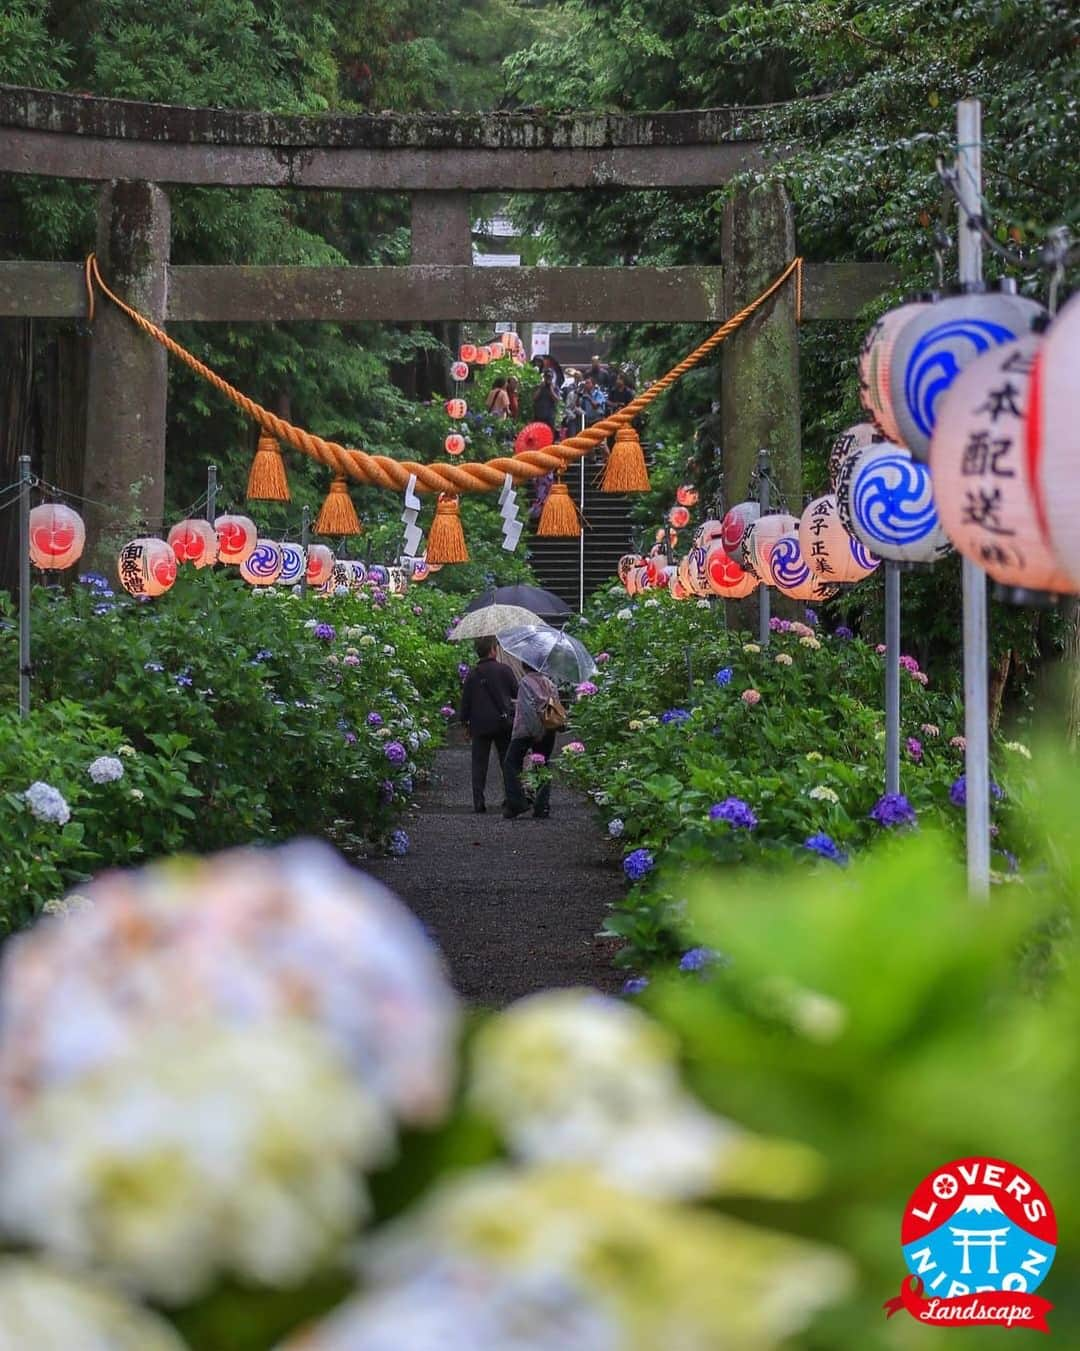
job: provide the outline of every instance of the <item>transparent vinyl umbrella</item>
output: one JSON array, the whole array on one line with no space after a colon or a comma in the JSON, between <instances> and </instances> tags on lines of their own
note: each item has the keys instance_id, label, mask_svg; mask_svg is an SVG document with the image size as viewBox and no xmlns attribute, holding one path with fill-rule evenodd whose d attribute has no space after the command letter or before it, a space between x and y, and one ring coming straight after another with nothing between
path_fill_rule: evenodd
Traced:
<instances>
[{"instance_id":1,"label":"transparent vinyl umbrella","mask_svg":"<svg viewBox=\"0 0 1080 1351\"><path fill-rule=\"evenodd\" d=\"M597 669L594 659L582 643L570 635L542 623L534 623L499 631L499 644L505 652L546 675L558 684L576 684L591 677Z\"/></svg>"},{"instance_id":2,"label":"transparent vinyl umbrella","mask_svg":"<svg viewBox=\"0 0 1080 1351\"><path fill-rule=\"evenodd\" d=\"M503 630L525 626L536 626L541 622L534 613L519 606L499 604L492 604L465 614L448 636L451 642L486 637L501 637Z\"/></svg>"}]
</instances>

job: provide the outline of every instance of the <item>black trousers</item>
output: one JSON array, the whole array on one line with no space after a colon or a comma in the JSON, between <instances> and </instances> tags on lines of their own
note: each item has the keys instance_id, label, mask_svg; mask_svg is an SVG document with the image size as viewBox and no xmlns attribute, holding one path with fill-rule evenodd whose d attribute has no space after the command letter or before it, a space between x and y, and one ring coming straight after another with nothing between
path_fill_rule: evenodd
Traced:
<instances>
[{"instance_id":1,"label":"black trousers","mask_svg":"<svg viewBox=\"0 0 1080 1351\"><path fill-rule=\"evenodd\" d=\"M485 790L491 750L495 746L501 773L503 762L510 744L510 731L501 731L496 733L482 734L474 732L471 738L471 771L474 808L479 809L485 806Z\"/></svg>"},{"instance_id":2,"label":"black trousers","mask_svg":"<svg viewBox=\"0 0 1080 1351\"><path fill-rule=\"evenodd\" d=\"M526 810L528 805L521 779L526 755L534 751L541 753L550 761L557 734L553 731L545 733L536 743L529 737L519 737L511 740L504 762L504 779L506 787L507 806L518 813ZM538 790L533 805L534 816L542 817L549 815L550 781L545 781Z\"/></svg>"}]
</instances>

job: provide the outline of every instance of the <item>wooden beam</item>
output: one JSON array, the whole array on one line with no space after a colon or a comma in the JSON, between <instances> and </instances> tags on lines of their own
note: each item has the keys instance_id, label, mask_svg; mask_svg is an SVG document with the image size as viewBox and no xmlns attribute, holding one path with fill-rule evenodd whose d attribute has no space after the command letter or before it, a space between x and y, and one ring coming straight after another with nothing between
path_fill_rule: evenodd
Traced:
<instances>
[{"instance_id":1,"label":"wooden beam","mask_svg":"<svg viewBox=\"0 0 1080 1351\"><path fill-rule=\"evenodd\" d=\"M521 321L666 322L720 323L725 317L721 269L712 267L558 268L417 265L405 267L353 268L172 266L169 273L168 320L204 322L370 321L513 320ZM0 316L76 318L86 314L82 264L0 261ZM808 264L804 274L804 317L808 320L857 319L865 306L897 283L895 271L883 264Z\"/></svg>"}]
</instances>

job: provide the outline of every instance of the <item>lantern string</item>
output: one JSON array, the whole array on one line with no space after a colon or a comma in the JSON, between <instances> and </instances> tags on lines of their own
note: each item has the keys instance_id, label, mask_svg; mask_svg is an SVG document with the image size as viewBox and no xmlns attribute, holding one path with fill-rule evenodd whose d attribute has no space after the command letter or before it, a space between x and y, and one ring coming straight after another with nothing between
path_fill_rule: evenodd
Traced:
<instances>
[{"instance_id":1,"label":"lantern string","mask_svg":"<svg viewBox=\"0 0 1080 1351\"><path fill-rule=\"evenodd\" d=\"M1056 226L1047 231L1044 241L1034 252L1027 254L1002 244L989 228L988 216L995 213L986 198L980 193L981 210L976 215L968 211L960 193L958 171L939 158L936 167L938 178L963 215L966 227L978 231L987 247L997 256L1016 268L1036 267L1055 274L1080 261L1080 243L1074 243L1068 226Z\"/></svg>"},{"instance_id":2,"label":"lantern string","mask_svg":"<svg viewBox=\"0 0 1080 1351\"><path fill-rule=\"evenodd\" d=\"M623 408L583 432L541 450L466 464L439 462L427 464L368 453L329 441L294 425L242 393L111 290L104 281L94 253L86 258L87 324L93 324L96 288L146 333L237 406L262 429L329 468L360 482L401 492L415 474L417 491L452 494L500 490L507 473L517 482L560 471L592 450L600 441L630 423L662 393L698 364L767 302L794 275L796 288L796 316L801 318L802 258L796 256L760 294L724 322L713 334Z\"/></svg>"}]
</instances>

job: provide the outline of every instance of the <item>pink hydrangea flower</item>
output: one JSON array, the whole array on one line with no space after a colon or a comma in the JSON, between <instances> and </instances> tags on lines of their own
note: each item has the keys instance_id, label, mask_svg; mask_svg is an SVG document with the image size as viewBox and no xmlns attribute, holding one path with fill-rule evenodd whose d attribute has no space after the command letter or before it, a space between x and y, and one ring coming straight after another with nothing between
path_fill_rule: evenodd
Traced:
<instances>
[{"instance_id":1,"label":"pink hydrangea flower","mask_svg":"<svg viewBox=\"0 0 1080 1351\"><path fill-rule=\"evenodd\" d=\"M592 681L583 681L576 686L576 693L579 699L585 697L595 694L597 691L597 687Z\"/></svg>"},{"instance_id":2,"label":"pink hydrangea flower","mask_svg":"<svg viewBox=\"0 0 1080 1351\"><path fill-rule=\"evenodd\" d=\"M547 759L542 753L536 752L531 752L528 758L528 762L531 767L537 768L543 766L547 763Z\"/></svg>"},{"instance_id":3,"label":"pink hydrangea flower","mask_svg":"<svg viewBox=\"0 0 1080 1351\"><path fill-rule=\"evenodd\" d=\"M610 661L610 654L606 650L595 655L594 661L599 665L605 664L606 662Z\"/></svg>"},{"instance_id":4,"label":"pink hydrangea flower","mask_svg":"<svg viewBox=\"0 0 1080 1351\"><path fill-rule=\"evenodd\" d=\"M940 734L940 729L937 725L929 723L922 723L920 729L926 737L937 738Z\"/></svg>"},{"instance_id":5,"label":"pink hydrangea flower","mask_svg":"<svg viewBox=\"0 0 1080 1351\"><path fill-rule=\"evenodd\" d=\"M761 695L759 691L753 688L748 688L742 692L741 698L744 703L749 706L757 705L761 700Z\"/></svg>"},{"instance_id":6,"label":"pink hydrangea flower","mask_svg":"<svg viewBox=\"0 0 1080 1351\"><path fill-rule=\"evenodd\" d=\"M808 625L800 621L791 622L790 631L800 637L808 637L813 636L813 629Z\"/></svg>"},{"instance_id":7,"label":"pink hydrangea flower","mask_svg":"<svg viewBox=\"0 0 1080 1351\"><path fill-rule=\"evenodd\" d=\"M966 740L964 736L958 735L952 737L949 742L950 747L962 751L966 751Z\"/></svg>"},{"instance_id":8,"label":"pink hydrangea flower","mask_svg":"<svg viewBox=\"0 0 1080 1351\"><path fill-rule=\"evenodd\" d=\"M585 745L580 741L574 741L567 744L562 748L564 753L577 754L585 753Z\"/></svg>"},{"instance_id":9,"label":"pink hydrangea flower","mask_svg":"<svg viewBox=\"0 0 1080 1351\"><path fill-rule=\"evenodd\" d=\"M901 655L899 658L899 664L901 668L913 674L919 671L919 665L916 659L908 655Z\"/></svg>"},{"instance_id":10,"label":"pink hydrangea flower","mask_svg":"<svg viewBox=\"0 0 1080 1351\"><path fill-rule=\"evenodd\" d=\"M875 648L875 653L879 655L885 655L887 649L885 644L878 644Z\"/></svg>"},{"instance_id":11,"label":"pink hydrangea flower","mask_svg":"<svg viewBox=\"0 0 1080 1351\"><path fill-rule=\"evenodd\" d=\"M911 673L913 679L921 685L925 687L929 685L929 679L926 673L918 670Z\"/></svg>"}]
</instances>

